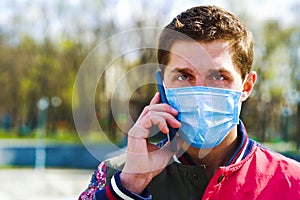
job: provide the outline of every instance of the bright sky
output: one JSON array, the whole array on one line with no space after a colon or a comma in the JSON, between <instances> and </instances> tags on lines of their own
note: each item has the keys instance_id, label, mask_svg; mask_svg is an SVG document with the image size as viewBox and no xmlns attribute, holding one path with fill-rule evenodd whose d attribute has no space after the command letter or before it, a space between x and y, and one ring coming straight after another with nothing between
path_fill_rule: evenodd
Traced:
<instances>
[{"instance_id":1,"label":"bright sky","mask_svg":"<svg viewBox=\"0 0 300 200\"><path fill-rule=\"evenodd\" d=\"M256 23L268 18L274 18L285 24L297 23L296 18L296 12L290 12L290 8L298 2L299 9L300 5L299 0L233 0L229 1L219 0L176 0L172 1L166 0L153 0L149 1L133 0L119 0L105 1L111 3L109 8L106 12L100 11L101 1L69 0L53 0L49 1L45 0L0 0L0 32L15 34L18 32L28 32L38 37L42 37L45 29L55 37L59 37L63 29L71 34L76 31L76 25L72 22L76 20L85 27L90 28L98 25L101 20L114 14L119 13L119 20L120 24L126 27L126 23L130 23L130 16L133 12L138 16L143 17L149 14L151 20L151 15L155 15L158 11L162 10L163 6L171 8L168 14L163 15L162 25L166 24L174 17L182 11L193 6L213 4L229 9L238 15L240 13L246 13L251 16L253 21ZM143 8L142 4L151 10L146 12ZM228 2L236 2L229 6ZM19 18L16 18L16 13L19 14ZM85 12L87 10L90 12Z\"/></svg>"},{"instance_id":2,"label":"bright sky","mask_svg":"<svg viewBox=\"0 0 300 200\"><path fill-rule=\"evenodd\" d=\"M219 0L192 0L188 1L177 1L178 3L174 4L171 14L171 16L175 16L182 11L190 7L200 5L210 5L214 4L215 5L220 6L226 9L231 9L229 8L234 7L241 13L245 12L253 16L254 19L260 21L264 20L268 18L273 18L278 20L282 20L283 23L291 23L296 21L294 14L289 11L291 6L299 2L298 5L300 4L299 0L234 0L239 4L232 5L228 5L229 1Z\"/></svg>"},{"instance_id":3,"label":"bright sky","mask_svg":"<svg viewBox=\"0 0 300 200\"><path fill-rule=\"evenodd\" d=\"M219 0L187 0L189 1L182 0L168 1L156 0L152 0L151 3L153 11L151 12L154 16L158 9L159 11L162 4L166 5L171 7L170 12L164 16L163 21L163 25L167 24L171 19L181 12L191 7L199 5L211 5L213 4L224 8L229 10L238 15L241 14L247 14L247 16L252 16L251 20L255 25L268 19L274 19L285 25L289 25L295 23L297 23L297 19L300 15L297 16L296 12L291 12L291 7L297 4L300 10L300 0L233 0L229 1ZM146 14L142 8L141 3L143 1L137 0L121 0L116 3L112 9L112 13L114 11L121 14L119 19L120 23L123 25L129 22L131 12L138 13L137 16L145 16ZM124 12L124 10L128 11L130 12ZM165 2L170 2L169 4Z\"/></svg>"}]
</instances>

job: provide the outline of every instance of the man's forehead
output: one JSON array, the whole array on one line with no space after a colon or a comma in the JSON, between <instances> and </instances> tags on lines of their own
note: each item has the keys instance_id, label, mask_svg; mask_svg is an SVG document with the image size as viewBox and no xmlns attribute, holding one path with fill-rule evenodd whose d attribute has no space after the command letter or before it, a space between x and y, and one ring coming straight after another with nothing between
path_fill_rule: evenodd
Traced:
<instances>
[{"instance_id":1,"label":"man's forehead","mask_svg":"<svg viewBox=\"0 0 300 200\"><path fill-rule=\"evenodd\" d=\"M174 42L170 49L171 56L172 55L177 56L185 58L188 58L189 56L189 55L197 53L198 54L202 54L208 56L207 52L203 46L203 44L195 41L178 41Z\"/></svg>"},{"instance_id":2,"label":"man's forehead","mask_svg":"<svg viewBox=\"0 0 300 200\"><path fill-rule=\"evenodd\" d=\"M206 43L201 43L194 41L177 41L171 48L171 53L169 58L168 67L171 67L170 71L181 71L185 70L186 71L191 70L203 72L209 70L224 72L232 72L236 71L240 74L240 69L234 66L230 52L230 44L227 42L218 41Z\"/></svg>"}]
</instances>

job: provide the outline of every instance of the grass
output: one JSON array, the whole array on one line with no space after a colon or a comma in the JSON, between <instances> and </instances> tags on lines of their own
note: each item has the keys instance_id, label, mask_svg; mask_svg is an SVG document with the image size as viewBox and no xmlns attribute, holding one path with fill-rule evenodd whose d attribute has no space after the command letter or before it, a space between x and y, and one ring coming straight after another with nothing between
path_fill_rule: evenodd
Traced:
<instances>
[{"instance_id":1,"label":"grass","mask_svg":"<svg viewBox=\"0 0 300 200\"><path fill-rule=\"evenodd\" d=\"M123 138L123 134L117 134L117 138L116 139L112 139L107 137L107 134L101 133L94 131L88 132L80 135L74 130L57 130L53 132L47 131L45 138L39 136L37 130L33 130L24 134L20 134L19 130L14 130L6 131L2 129L0 129L0 139L5 140L16 140L21 141L23 140L25 142L29 140L34 141L38 139L45 139L46 143L52 143L73 144L79 144L83 142L86 143L92 144L107 143L111 142L115 144L121 142Z\"/></svg>"}]
</instances>

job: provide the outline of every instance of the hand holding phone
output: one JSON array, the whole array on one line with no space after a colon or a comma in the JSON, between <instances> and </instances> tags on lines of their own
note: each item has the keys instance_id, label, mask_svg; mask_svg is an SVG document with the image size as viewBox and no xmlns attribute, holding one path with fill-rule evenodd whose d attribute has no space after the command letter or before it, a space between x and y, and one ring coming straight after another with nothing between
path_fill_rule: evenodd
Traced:
<instances>
[{"instance_id":1,"label":"hand holding phone","mask_svg":"<svg viewBox=\"0 0 300 200\"><path fill-rule=\"evenodd\" d=\"M161 102L162 103L167 103L168 105L168 101L166 97L164 88L163 83L162 75L160 70L156 72L156 77L158 90L160 94ZM177 131L178 133L178 128L175 128L168 126L169 130L169 133L167 134L168 138L168 140L170 143L170 148L172 152L176 152L177 150L176 137Z\"/></svg>"}]
</instances>

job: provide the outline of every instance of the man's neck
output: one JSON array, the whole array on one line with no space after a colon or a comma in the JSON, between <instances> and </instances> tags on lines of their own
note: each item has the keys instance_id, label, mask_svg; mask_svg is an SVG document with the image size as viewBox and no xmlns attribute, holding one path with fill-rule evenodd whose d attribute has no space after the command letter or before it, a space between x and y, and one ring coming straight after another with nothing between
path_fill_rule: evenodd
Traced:
<instances>
[{"instance_id":1,"label":"man's neck","mask_svg":"<svg viewBox=\"0 0 300 200\"><path fill-rule=\"evenodd\" d=\"M216 172L220 166L224 166L225 164L230 158L236 150L238 148L239 142L237 135L237 126L230 131L230 132L224 140L218 146L213 148L214 149L198 149L193 147L189 147L187 150L188 154L196 165L205 165L208 176L210 180L212 177Z\"/></svg>"}]
</instances>

